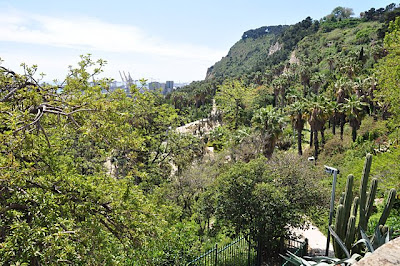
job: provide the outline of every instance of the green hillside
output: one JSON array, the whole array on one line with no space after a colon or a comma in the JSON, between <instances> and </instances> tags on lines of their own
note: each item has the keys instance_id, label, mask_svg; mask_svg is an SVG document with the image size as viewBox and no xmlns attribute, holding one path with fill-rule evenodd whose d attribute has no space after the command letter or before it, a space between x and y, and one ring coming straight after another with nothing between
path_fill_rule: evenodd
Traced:
<instances>
[{"instance_id":1,"label":"green hillside","mask_svg":"<svg viewBox=\"0 0 400 266\"><path fill-rule=\"evenodd\" d=\"M278 52L280 46L277 42L277 36L287 27L281 26L277 26L275 27L264 27L244 33L241 40L238 41L230 50L227 56L223 58L208 70L206 79L232 77L250 72L255 70L263 60L265 60L275 52L272 48L274 45L278 47Z\"/></svg>"},{"instance_id":2,"label":"green hillside","mask_svg":"<svg viewBox=\"0 0 400 266\"><path fill-rule=\"evenodd\" d=\"M300 165L295 165L307 173L306 164L312 165L314 173L321 176L321 180L317 181L321 193L327 195L332 181L331 176L323 174L324 164L340 169L336 200L345 189L347 175L354 174L354 183L359 184L365 156L369 153L374 155L370 175L380 183L377 192L380 202L388 194L390 188L400 189L398 129L400 124L398 104L399 90L399 49L400 7L393 4L383 8L366 10L359 18L350 17L351 9L339 7L323 18L316 20L309 18L293 25L279 26L279 31L269 32L263 27L245 32L240 40L231 47L227 56L208 69L206 81L186 86L188 101L187 110L200 109L190 104L193 91L201 90L200 84L213 84L216 93L207 97L214 97L220 113L219 117L221 125L205 137L206 144L222 155L229 155L234 165L245 162L251 165L261 156L269 158L266 168L276 164L275 160L290 161L292 156L297 153ZM327 201L321 198L320 204L307 208L306 214L326 233ZM387 224L394 229L395 236L400 236L398 216L398 199ZM378 210L371 217L371 223L377 223L383 206L379 205ZM358 195L357 186L353 192ZM213 188L206 188L218 194ZM373 226L368 233L373 234ZM200 118L194 115L193 120Z\"/></svg>"},{"instance_id":3,"label":"green hillside","mask_svg":"<svg viewBox=\"0 0 400 266\"><path fill-rule=\"evenodd\" d=\"M37 73L38 67L22 64L21 74L0 64L0 265L186 265L209 250L213 261L217 259L217 250L239 238L244 244L234 251L229 244L227 251L242 254L244 259L256 257L259 265L281 263L279 255L286 251L288 240L295 238L292 228L304 228L310 220L326 233L332 176L325 173L324 165L339 168L336 195L337 217L334 221L336 257L344 257L343 252L338 252L339 238L354 253L365 255L371 248L366 239L351 247L361 235L380 237L374 243L375 248L391 237L400 237L400 201L394 189L400 191L400 101L400 4L363 12L360 18L353 18L351 8L338 7L319 20L307 18L293 25L263 27L245 32L224 58L209 69L205 80L192 83L165 96L141 86L132 85L128 93L123 89L110 90L111 79L99 77L106 62L84 55L76 67L71 66L64 82L44 83ZM230 256L224 265L249 265Z\"/></svg>"}]
</instances>

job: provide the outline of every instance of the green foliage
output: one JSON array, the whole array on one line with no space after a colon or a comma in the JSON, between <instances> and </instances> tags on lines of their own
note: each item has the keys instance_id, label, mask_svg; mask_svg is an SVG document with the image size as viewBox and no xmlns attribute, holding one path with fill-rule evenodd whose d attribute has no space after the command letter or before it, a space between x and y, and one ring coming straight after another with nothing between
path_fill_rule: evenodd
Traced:
<instances>
[{"instance_id":1,"label":"green foliage","mask_svg":"<svg viewBox=\"0 0 400 266\"><path fill-rule=\"evenodd\" d=\"M128 95L121 91L108 92L109 80L96 78L106 63L102 60L93 61L90 56L83 56L77 67L71 67L65 82L54 85L46 84L36 78L37 67L23 66L23 75L0 66L0 264L27 263L34 265L68 263L82 265L93 264L172 265L186 264L195 254L217 242L226 243L240 231L251 234L254 240L262 239L263 248L272 251L278 249L280 240L288 235L289 226L302 226L305 213L320 225L327 221L327 203L322 187L329 187L330 179L319 180L319 161L314 169L303 157L295 157L290 147L294 146L292 135L297 135L298 154L312 152L301 145L311 126L316 155L322 150L319 160L337 165L344 175L362 170L362 159L368 151L377 153L370 172L384 186L373 186L370 198L361 196L360 203L364 208L359 223L385 222L398 232L398 218L388 214L393 198L386 207L380 221L372 205L373 195L382 196L390 186L400 190L398 162L400 151L394 141L398 136L398 93L399 19L390 24L385 40L385 51L380 41L386 29L384 21L391 21L397 13L396 5L385 9L369 10L362 19L349 18L350 10L341 8L320 22L308 18L292 26L264 27L246 32L223 59L210 68L205 81L195 82L164 97L154 92L139 93L139 89L134 85ZM214 96L221 115L210 117L226 123L201 138L175 133L175 127L194 120L210 116ZM344 222L337 229L347 248L351 245L357 221L350 180L342 201ZM391 233L383 226L367 233L376 235L372 244L381 243L382 237ZM205 144L214 147L218 154L205 154ZM346 182L339 176L338 189L344 189ZM335 135L336 126L341 127L341 138ZM380 119L392 116L390 125ZM328 120L333 132L326 135ZM283 127L290 118L292 127ZM276 147L288 153L273 152ZM261 152L270 159L259 158ZM354 144L349 138L352 129ZM353 182L359 181L361 177L356 175ZM364 118L364 113L374 116Z\"/></svg>"},{"instance_id":2,"label":"green foliage","mask_svg":"<svg viewBox=\"0 0 400 266\"><path fill-rule=\"evenodd\" d=\"M230 131L225 127L217 127L212 131L210 133L208 139L208 145L214 147L216 151L219 151L223 149L228 143L230 139Z\"/></svg>"},{"instance_id":3,"label":"green foliage","mask_svg":"<svg viewBox=\"0 0 400 266\"><path fill-rule=\"evenodd\" d=\"M178 264L186 262L197 242L196 231L198 225L179 221L183 211L176 204L159 200L154 188L170 176L170 168L165 166L172 162L182 169L200 153L199 141L192 138L171 133L170 129L177 125L178 117L174 109L165 103L161 96L150 92L140 93L132 86L130 96L121 91L107 92L108 79L96 79L105 63L102 59L96 62L89 56L83 56L77 68L70 68L70 72L62 86L43 84L34 77L36 67L30 68L23 64L24 74L19 74L0 66L0 140L0 165L1 169L0 186L0 264L20 263L57 265L63 263L82 265L134 263L140 265Z\"/></svg>"},{"instance_id":4,"label":"green foliage","mask_svg":"<svg viewBox=\"0 0 400 266\"><path fill-rule=\"evenodd\" d=\"M282 134L285 123L282 114L275 109L270 106L265 107L267 108L262 108L257 111L252 118L252 122L253 126L256 130L260 132L263 143L263 153L267 158L271 157L275 147L278 137Z\"/></svg>"},{"instance_id":5,"label":"green foliage","mask_svg":"<svg viewBox=\"0 0 400 266\"><path fill-rule=\"evenodd\" d=\"M191 83L188 85L178 89L165 96L166 102L173 106L181 117L182 123L187 123L207 117L210 113L212 108L212 99L215 95L216 87L218 83L217 81L197 81Z\"/></svg>"},{"instance_id":6,"label":"green foliage","mask_svg":"<svg viewBox=\"0 0 400 266\"><path fill-rule=\"evenodd\" d=\"M243 76L250 73L259 71L263 72L267 69L279 64L287 60L290 53L297 43L305 37L317 31L319 27L319 22L312 20L309 16L302 21L293 25L287 26L266 27L272 31L265 33L266 28L262 27L258 29L249 31L244 33L242 39L235 44L230 50L227 56L223 58L208 70L207 79L214 78L235 78ZM279 47L276 51L272 52L271 46Z\"/></svg>"},{"instance_id":7,"label":"green foliage","mask_svg":"<svg viewBox=\"0 0 400 266\"><path fill-rule=\"evenodd\" d=\"M246 88L243 82L238 80L227 80L218 89L215 98L217 106L223 113L223 119L231 128L236 129L247 121L249 116L252 117L248 113L248 108L252 101L253 97L253 90L249 88Z\"/></svg>"},{"instance_id":8,"label":"green foliage","mask_svg":"<svg viewBox=\"0 0 400 266\"><path fill-rule=\"evenodd\" d=\"M324 21L325 22L321 23L321 29L325 32L329 32L335 29L339 29L355 27L362 22L358 19L352 18L345 18L347 19L337 20L333 19Z\"/></svg>"},{"instance_id":9,"label":"green foliage","mask_svg":"<svg viewBox=\"0 0 400 266\"><path fill-rule=\"evenodd\" d=\"M379 90L377 94L379 101L383 106L383 108L387 108L391 111L393 123L397 126L400 122L398 112L400 106L398 105L399 101L397 100L399 96L400 78L399 80L400 72L400 44L400 18L396 18L395 21L390 23L389 30L385 37L385 47L389 53L387 56L380 60L378 65L376 69L376 73L378 78L378 86Z\"/></svg>"},{"instance_id":10,"label":"green foliage","mask_svg":"<svg viewBox=\"0 0 400 266\"><path fill-rule=\"evenodd\" d=\"M235 164L219 176L217 185L218 189L217 216L232 225L238 231L250 234L254 240L261 239L263 246L271 256L279 249L279 240L289 235L288 228L302 226L304 222L304 214L311 205L317 200L321 201L321 193L317 190L313 190L313 186L317 186L317 174L312 172L309 166L294 156L281 154L266 162L265 158L256 159L247 163L239 162ZM294 167L288 168L288 163Z\"/></svg>"}]
</instances>

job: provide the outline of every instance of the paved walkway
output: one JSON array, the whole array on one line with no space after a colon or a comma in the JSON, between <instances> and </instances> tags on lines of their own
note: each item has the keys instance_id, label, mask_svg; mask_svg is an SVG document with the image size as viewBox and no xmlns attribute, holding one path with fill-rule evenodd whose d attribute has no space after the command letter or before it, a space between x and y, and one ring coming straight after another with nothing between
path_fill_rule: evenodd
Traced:
<instances>
[{"instance_id":1,"label":"paved walkway","mask_svg":"<svg viewBox=\"0 0 400 266\"><path fill-rule=\"evenodd\" d=\"M309 247L309 253L313 255L320 256L324 256L325 254L326 245L327 239L318 228L312 225L310 225L308 229L303 230L299 229L294 229L293 232L294 232L296 236L300 236L302 241L306 238L308 239ZM330 242L329 249L329 256L334 256L334 252L331 244Z\"/></svg>"}]
</instances>

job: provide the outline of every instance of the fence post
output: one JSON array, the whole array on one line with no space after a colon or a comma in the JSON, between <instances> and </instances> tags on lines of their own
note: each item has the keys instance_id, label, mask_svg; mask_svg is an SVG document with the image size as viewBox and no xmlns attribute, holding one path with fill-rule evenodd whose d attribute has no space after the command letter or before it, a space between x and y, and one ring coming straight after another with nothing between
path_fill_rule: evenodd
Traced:
<instances>
[{"instance_id":1,"label":"fence post","mask_svg":"<svg viewBox=\"0 0 400 266\"><path fill-rule=\"evenodd\" d=\"M260 237L258 237L257 252L257 261L256 265L259 266L261 265L261 241Z\"/></svg>"},{"instance_id":2,"label":"fence post","mask_svg":"<svg viewBox=\"0 0 400 266\"><path fill-rule=\"evenodd\" d=\"M305 237L303 249L303 253L302 256L304 256L308 255L308 239L306 238Z\"/></svg>"},{"instance_id":3,"label":"fence post","mask_svg":"<svg viewBox=\"0 0 400 266\"><path fill-rule=\"evenodd\" d=\"M251 251L251 246L250 239L250 235L247 236L248 246L248 266L250 266L251 254L250 255Z\"/></svg>"},{"instance_id":4,"label":"fence post","mask_svg":"<svg viewBox=\"0 0 400 266\"><path fill-rule=\"evenodd\" d=\"M217 266L218 256L218 246L219 245L215 244L215 266Z\"/></svg>"}]
</instances>

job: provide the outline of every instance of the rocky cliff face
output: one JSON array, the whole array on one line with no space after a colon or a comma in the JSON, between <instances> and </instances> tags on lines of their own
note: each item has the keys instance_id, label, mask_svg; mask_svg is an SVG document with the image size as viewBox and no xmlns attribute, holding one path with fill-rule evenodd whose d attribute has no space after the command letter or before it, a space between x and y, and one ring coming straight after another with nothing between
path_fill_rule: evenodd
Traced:
<instances>
[{"instance_id":1,"label":"rocky cliff face","mask_svg":"<svg viewBox=\"0 0 400 266\"><path fill-rule=\"evenodd\" d=\"M270 56L279 51L282 49L283 45L278 42L277 42L269 48L269 50L268 55Z\"/></svg>"},{"instance_id":2,"label":"rocky cliff face","mask_svg":"<svg viewBox=\"0 0 400 266\"><path fill-rule=\"evenodd\" d=\"M208 68L207 71L205 79L208 80L208 79L212 79L214 77L213 72L213 70L214 66L212 66Z\"/></svg>"}]
</instances>

